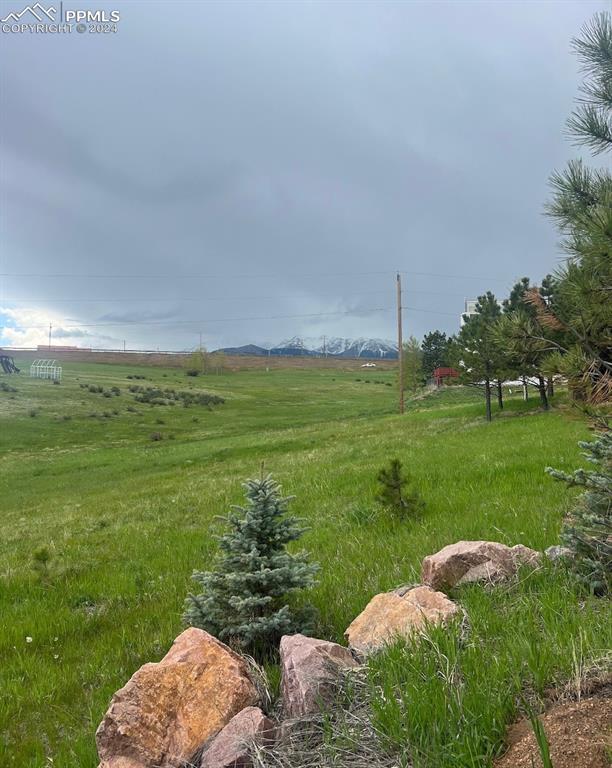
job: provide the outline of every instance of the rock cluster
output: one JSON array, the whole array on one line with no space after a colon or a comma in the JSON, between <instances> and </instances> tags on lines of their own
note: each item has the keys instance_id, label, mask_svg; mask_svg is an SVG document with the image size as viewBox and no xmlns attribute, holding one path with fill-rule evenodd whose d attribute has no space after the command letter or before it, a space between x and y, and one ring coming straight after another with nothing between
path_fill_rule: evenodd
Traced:
<instances>
[{"instance_id":1,"label":"rock cluster","mask_svg":"<svg viewBox=\"0 0 612 768\"><path fill-rule=\"evenodd\" d=\"M271 746L279 726L259 708L260 700L245 659L203 630L191 628L183 632L160 662L143 665L115 695L95 735L102 768L178 768L187 764L199 768L252 768L251 756L254 745ZM473 581L491 582L513 577L522 565L538 566L542 555L519 544L511 548L493 541L460 541L422 560L422 584L375 595L345 631L348 647L298 634L282 637L280 644L282 714L286 722L316 713L333 700L340 677L359 665L359 659L379 651L398 638L409 638L433 625L445 625L462 614L460 608L442 591Z\"/></svg>"},{"instance_id":2,"label":"rock cluster","mask_svg":"<svg viewBox=\"0 0 612 768\"><path fill-rule=\"evenodd\" d=\"M183 632L160 662L145 664L132 677L125 686L115 693L109 708L96 733L96 742L101 761L100 768L176 768L191 757L202 744L217 733L228 721L242 710L257 703L258 697L244 660L212 636L200 629L190 628Z\"/></svg>"}]
</instances>

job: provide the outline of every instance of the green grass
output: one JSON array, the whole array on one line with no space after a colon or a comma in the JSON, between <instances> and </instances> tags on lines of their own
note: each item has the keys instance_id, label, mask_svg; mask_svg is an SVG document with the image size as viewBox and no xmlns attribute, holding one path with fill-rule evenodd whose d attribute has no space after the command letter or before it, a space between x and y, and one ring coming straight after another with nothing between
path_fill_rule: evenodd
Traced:
<instances>
[{"instance_id":1,"label":"green grass","mask_svg":"<svg viewBox=\"0 0 612 768\"><path fill-rule=\"evenodd\" d=\"M0 556L0 765L38 767L52 759L55 768L97 766L93 733L113 694L143 662L159 659L181 628L180 613L193 568L207 568L214 553L215 518L241 499L240 481L259 472L262 460L295 498L292 511L305 518L310 528L301 542L323 566L319 583L308 597L320 611L319 635L336 640L373 594L418 579L421 558L458 539L484 538L542 548L556 542L568 492L542 472L546 464L569 470L580 461L577 441L587 435L586 425L568 412L542 413L515 394L491 425L484 422L482 400L460 389L408 402L405 417L395 415L394 373L358 374L334 370L249 372L189 379L180 371L67 363L60 387L22 375L9 378L17 393L0 392L0 497L2 501ZM487 766L512 711L502 700L531 677L516 671L530 668L540 688L570 671L571 648L579 644L586 659L595 657L611 640L597 602L578 594L561 574L544 573L508 591L467 591L462 597L475 630L470 645L457 645L452 636L438 638L445 652L459 655L463 669L481 671L466 694L471 729L440 766ZM400 686L407 696L431 698L431 711L422 708L421 724L379 707L379 716L392 741L425 756L459 729L461 707L447 704L435 678L405 671L413 668L391 657L376 670L381 685ZM397 524L376 510L373 499L377 469L396 455L413 475L428 506L419 523ZM227 399L214 408L136 404L126 388L132 383L207 391ZM121 387L121 396L108 398L81 388L82 383ZM52 556L46 567L35 560L41 546ZM147 382L126 379L133 372L147 375ZM448 725L435 719L451 707ZM494 682L489 692L484 675L488 670ZM161 432L163 439L153 443L151 433Z\"/></svg>"}]
</instances>

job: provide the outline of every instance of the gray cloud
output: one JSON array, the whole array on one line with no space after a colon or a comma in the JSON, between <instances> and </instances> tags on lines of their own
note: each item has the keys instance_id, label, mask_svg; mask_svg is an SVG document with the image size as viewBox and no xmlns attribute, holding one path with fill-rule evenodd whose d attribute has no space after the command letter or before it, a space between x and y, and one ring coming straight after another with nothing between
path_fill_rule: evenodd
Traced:
<instances>
[{"instance_id":1,"label":"gray cloud","mask_svg":"<svg viewBox=\"0 0 612 768\"><path fill-rule=\"evenodd\" d=\"M111 332L132 346L185 348L196 344L201 331L208 346L270 340L295 335L394 336L394 269L405 270L406 331L420 336L432 327L454 332L465 298L490 289L503 296L515 278L525 274L537 279L554 268L559 258L554 228L542 215L549 173L575 154L561 133L577 92L578 70L568 44L585 20L606 2L494 3L255 3L176 2L163 5L117 1L122 17L116 35L3 35L0 53L1 271L31 276L2 278L0 306L32 307L86 326L101 322L126 323ZM3 15L15 5L1 0Z\"/></svg>"}]
</instances>

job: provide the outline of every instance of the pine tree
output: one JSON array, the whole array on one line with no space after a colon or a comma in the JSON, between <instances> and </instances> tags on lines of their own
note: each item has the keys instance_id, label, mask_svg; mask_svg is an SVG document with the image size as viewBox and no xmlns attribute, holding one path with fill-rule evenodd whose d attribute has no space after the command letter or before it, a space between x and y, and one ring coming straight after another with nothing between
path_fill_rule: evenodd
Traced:
<instances>
[{"instance_id":1,"label":"pine tree","mask_svg":"<svg viewBox=\"0 0 612 768\"><path fill-rule=\"evenodd\" d=\"M515 309L506 313L496 321L494 328L495 337L506 358L508 367L520 376L536 380L542 406L547 411L549 406L546 382L544 372L547 357L552 349L551 345L542 335L542 331L534 315L524 309Z\"/></svg>"},{"instance_id":2,"label":"pine tree","mask_svg":"<svg viewBox=\"0 0 612 768\"><path fill-rule=\"evenodd\" d=\"M609 290L612 279L612 175L608 167L591 169L581 160L572 160L564 171L553 174L551 180L554 196L547 209L564 237L563 246L569 257L555 276L555 294L553 303L547 302L543 294L533 293L532 299L540 325L549 331L547 337L557 345L556 368L565 375L574 398L592 404L603 403L612 396L612 304ZM612 152L612 16L607 11L596 15L583 28L579 37L571 41L585 74L578 106L568 122L568 132L577 144L588 148L595 154Z\"/></svg>"},{"instance_id":3,"label":"pine tree","mask_svg":"<svg viewBox=\"0 0 612 768\"><path fill-rule=\"evenodd\" d=\"M411 480L403 471L401 462L397 458L391 460L388 467L383 467L379 472L377 478L379 485L377 499L382 506L393 511L399 519L418 516L424 508L424 502L417 490L409 487Z\"/></svg>"},{"instance_id":4,"label":"pine tree","mask_svg":"<svg viewBox=\"0 0 612 768\"><path fill-rule=\"evenodd\" d=\"M506 373L507 365L506 359L495 334L495 323L501 315L501 308L494 295L489 291L477 299L476 314L464 317L464 324L459 333L453 340L449 355L454 365L460 372L462 381L484 388L486 419L491 422L491 386L496 378L501 385L501 378Z\"/></svg>"},{"instance_id":5,"label":"pine tree","mask_svg":"<svg viewBox=\"0 0 612 768\"><path fill-rule=\"evenodd\" d=\"M546 472L555 478L564 481L570 486L579 486L585 489L564 524L561 536L563 544L571 550L573 556L571 560L579 577L595 594L603 594L609 592L612 585L612 432L604 432L593 441L578 444L587 452L584 457L597 467L591 471L579 469L569 474L547 467Z\"/></svg>"},{"instance_id":6,"label":"pine tree","mask_svg":"<svg viewBox=\"0 0 612 768\"><path fill-rule=\"evenodd\" d=\"M292 497L281 497L279 484L270 475L244 483L247 505L233 507L226 520L229 530L219 538L220 553L213 571L195 571L193 577L202 589L200 594L189 594L185 602L184 622L206 630L229 644L262 656L285 634L309 631L308 620L312 620L312 611L299 615L290 609L286 599L291 592L312 586L319 565L309 563L306 551L290 555L286 548L287 544L300 538L304 531L296 519L285 514Z\"/></svg>"},{"instance_id":7,"label":"pine tree","mask_svg":"<svg viewBox=\"0 0 612 768\"><path fill-rule=\"evenodd\" d=\"M436 368L449 366L449 341L444 333L436 330L426 334L425 335L421 346L422 350L422 355L423 373L428 380L433 377L433 373Z\"/></svg>"}]
</instances>

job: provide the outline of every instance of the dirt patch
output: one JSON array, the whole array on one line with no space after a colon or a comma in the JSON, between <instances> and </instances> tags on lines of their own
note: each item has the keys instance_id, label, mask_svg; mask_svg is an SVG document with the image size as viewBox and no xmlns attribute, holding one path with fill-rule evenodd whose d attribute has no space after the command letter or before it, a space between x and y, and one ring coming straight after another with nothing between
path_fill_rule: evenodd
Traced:
<instances>
[{"instance_id":1,"label":"dirt patch","mask_svg":"<svg viewBox=\"0 0 612 768\"><path fill-rule=\"evenodd\" d=\"M612 699L606 691L599 695L573 702L554 705L540 718L549 743L551 760L554 768L609 768L612 764ZM508 751L494 763L495 768L542 768L542 763L529 720L525 719L511 726L507 735Z\"/></svg>"}]
</instances>

